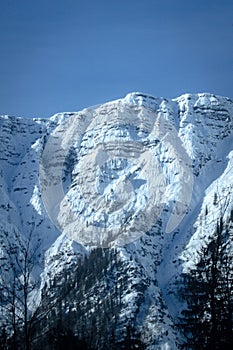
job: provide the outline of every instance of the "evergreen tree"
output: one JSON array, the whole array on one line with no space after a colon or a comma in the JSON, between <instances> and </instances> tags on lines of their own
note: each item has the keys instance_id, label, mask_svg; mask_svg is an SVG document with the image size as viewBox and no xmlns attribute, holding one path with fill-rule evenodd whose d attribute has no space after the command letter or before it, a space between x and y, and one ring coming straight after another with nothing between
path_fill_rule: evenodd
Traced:
<instances>
[{"instance_id":1,"label":"evergreen tree","mask_svg":"<svg viewBox=\"0 0 233 350\"><path fill-rule=\"evenodd\" d=\"M179 325L186 339L183 346L189 349L223 350L230 349L233 338L232 319L233 297L233 262L231 242L232 242L232 229L229 221L224 227L222 217L217 225L213 240L201 252L201 259L197 265L195 270L183 275L183 286L180 290L182 297L187 305L187 309L183 310Z\"/></svg>"}]
</instances>

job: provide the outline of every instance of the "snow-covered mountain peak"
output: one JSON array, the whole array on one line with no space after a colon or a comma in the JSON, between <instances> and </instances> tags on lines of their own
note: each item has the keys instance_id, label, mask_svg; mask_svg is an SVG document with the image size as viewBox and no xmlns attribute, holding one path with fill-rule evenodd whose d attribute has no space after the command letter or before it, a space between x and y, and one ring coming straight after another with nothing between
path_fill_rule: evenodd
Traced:
<instances>
[{"instance_id":1,"label":"snow-covered mountain peak","mask_svg":"<svg viewBox=\"0 0 233 350\"><path fill-rule=\"evenodd\" d=\"M161 98L157 98L153 96L139 92L133 92L128 94L127 94L124 99L122 99L124 102L130 105L143 106L147 108L149 108L155 111L157 110L159 106L163 99Z\"/></svg>"},{"instance_id":2,"label":"snow-covered mountain peak","mask_svg":"<svg viewBox=\"0 0 233 350\"><path fill-rule=\"evenodd\" d=\"M22 236L18 245L30 238L33 247L39 246L35 258L35 266L32 271L33 279L41 283L41 290L50 296L55 295L51 291L56 282L67 271L77 271L81 260L87 261L96 247L100 247L105 260L110 259L101 277L80 292L76 283L76 297L81 298L82 315L98 314L103 301L95 298L97 290L107 305L107 300L116 298L117 316L114 321L117 334L123 339L127 333L127 326L133 322L148 350L168 349L173 350L178 348L173 321L177 316L177 300L173 292L177 276L194 268L199 260L202 248L212 240L216 222L221 215L226 222L232 215L232 159L233 102L227 98L205 93L192 95L186 94L172 100L150 96L139 92L133 92L123 98L76 112L58 113L48 119L29 119L0 116L0 222L1 236L10 244ZM2 245L0 251L1 264L8 259L6 248ZM66 314L78 307L74 295ZM11 276L5 263L4 276Z\"/></svg>"},{"instance_id":3,"label":"snow-covered mountain peak","mask_svg":"<svg viewBox=\"0 0 233 350\"><path fill-rule=\"evenodd\" d=\"M118 244L123 245L139 238L144 232L148 231L159 216L164 204L172 203L171 217L167 225L167 231L172 231L180 222L188 209L192 194L193 178L191 166L191 160L182 144L177 131L167 117L172 107L164 104L162 99L158 99L139 93L133 93L128 95L123 99L110 102L92 109L85 109L79 113L70 115L53 130L42 154L40 172L40 180L42 195L46 210L56 226L63 230L73 239L85 245L97 245L106 246ZM63 166L70 154L71 150L76 158L68 191L64 194L63 177Z\"/></svg>"}]
</instances>

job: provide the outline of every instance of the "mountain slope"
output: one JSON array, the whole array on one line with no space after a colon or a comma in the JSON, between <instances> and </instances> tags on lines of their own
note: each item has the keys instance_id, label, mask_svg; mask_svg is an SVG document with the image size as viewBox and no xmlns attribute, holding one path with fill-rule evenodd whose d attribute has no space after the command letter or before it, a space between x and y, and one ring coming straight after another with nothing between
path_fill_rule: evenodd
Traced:
<instances>
[{"instance_id":1,"label":"mountain slope","mask_svg":"<svg viewBox=\"0 0 233 350\"><path fill-rule=\"evenodd\" d=\"M107 341L111 342L113 337L122 346L132 334L145 344L146 349L179 349L179 333L174 325L182 307L175 292L178 278L182 272L191 270L199 261L201 248L212 239L217 220L222 216L225 222L230 218L232 210L232 158L233 102L227 98L207 94L185 95L173 100L158 98L139 93L131 93L124 98L75 113L62 113L45 120L1 117L0 147L1 151L0 166L1 172L0 195L1 238L20 246L20 241L30 238L33 247L37 246L32 274L37 284L37 294L33 294L42 305L58 302L65 292L63 312L68 315L76 336L84 325L92 341L89 346L101 349ZM6 250L6 244L1 244L2 278L12 278L6 268L9 255ZM64 281L71 281L72 289L61 292ZM74 323L72 316L76 309L84 316ZM106 326L103 322L106 316L109 327L97 341L98 334ZM59 307L55 305L50 317L59 316ZM104 266L100 271L94 259ZM86 279L80 281L81 270ZM93 337L93 323L97 331Z\"/></svg>"}]
</instances>

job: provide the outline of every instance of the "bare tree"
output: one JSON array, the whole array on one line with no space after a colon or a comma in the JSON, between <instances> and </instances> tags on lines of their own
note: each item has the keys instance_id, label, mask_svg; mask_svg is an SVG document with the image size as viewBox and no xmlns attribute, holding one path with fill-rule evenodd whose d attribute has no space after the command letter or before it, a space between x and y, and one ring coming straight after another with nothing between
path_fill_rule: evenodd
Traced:
<instances>
[{"instance_id":1,"label":"bare tree","mask_svg":"<svg viewBox=\"0 0 233 350\"><path fill-rule=\"evenodd\" d=\"M1 253L0 268L1 272L0 281L0 298L2 313L4 316L4 321L12 335L11 337L13 349L19 349L30 350L30 333L32 325L36 315L36 305L32 301L31 296L37 285L35 280L33 277L33 270L38 264L39 249L41 245L41 240L37 238L35 243L34 227L32 227L27 238L24 237L14 229L13 235L10 238L7 232L0 232L1 248ZM20 346L18 343L20 339Z\"/></svg>"}]
</instances>

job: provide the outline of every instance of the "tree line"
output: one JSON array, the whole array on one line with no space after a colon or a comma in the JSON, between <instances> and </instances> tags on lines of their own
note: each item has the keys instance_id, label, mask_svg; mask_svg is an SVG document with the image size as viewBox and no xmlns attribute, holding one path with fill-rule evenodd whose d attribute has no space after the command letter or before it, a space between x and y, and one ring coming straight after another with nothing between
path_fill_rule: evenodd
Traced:
<instances>
[{"instance_id":1,"label":"tree line","mask_svg":"<svg viewBox=\"0 0 233 350\"><path fill-rule=\"evenodd\" d=\"M8 262L1 262L1 268L9 269L9 260L11 273L8 280L4 279L4 273L0 285L0 300L5 312L0 334L0 350L7 350L43 350L78 349L87 350L106 349L145 349L140 334L136 327L134 319L129 325L122 325L122 334L116 334L116 327L119 322L119 316L123 307L122 296L127 287L128 279L126 274L122 273L124 267L116 249L107 249L97 248L92 250L86 256L77 258L75 267L65 269L46 285L42 291L40 304L30 311L29 304L30 293L34 290L35 286L31 278L33 268L36 262L35 256L37 249L33 248L32 235L23 246L16 241L9 241L4 234L4 239L7 243L5 250ZM143 289L139 295L143 295ZM18 253L21 248L21 254Z\"/></svg>"},{"instance_id":2,"label":"tree line","mask_svg":"<svg viewBox=\"0 0 233 350\"><path fill-rule=\"evenodd\" d=\"M0 350L41 350L80 349L84 350L127 349L145 349L140 332L136 324L136 314L130 321L122 320L121 313L124 308L123 294L130 290L131 286L126 271L127 267L120 258L117 249L107 249L97 248L92 250L86 256L77 258L76 265L71 268L65 269L45 286L41 293L41 300L38 306L30 307L30 296L37 286L33 279L33 270L38 262L38 253L40 241L35 242L32 231L26 239L22 239L15 231L13 240L4 232L0 233L1 247L4 251L0 258L1 277L0 282L0 300L2 312L0 334ZM211 241L200 251L200 260L194 269L183 275L179 289L179 296L186 306L181 313L177 327L183 336L182 349L205 350L227 350L231 348L233 341L233 322L232 318L233 302L233 256L232 252L233 236L233 210L229 218L224 224L222 216L218 221ZM137 288L137 308L144 300L144 293L146 286L142 283Z\"/></svg>"},{"instance_id":3,"label":"tree line","mask_svg":"<svg viewBox=\"0 0 233 350\"><path fill-rule=\"evenodd\" d=\"M213 238L200 252L201 259L193 270L188 273L183 274L179 291L181 299L186 303L186 307L183 311L178 323L178 327L182 332L184 339L182 346L183 349L206 350L231 350L233 342L233 317L232 313L233 309L233 214L231 210L231 216L224 225L222 216L217 223Z\"/></svg>"}]
</instances>

